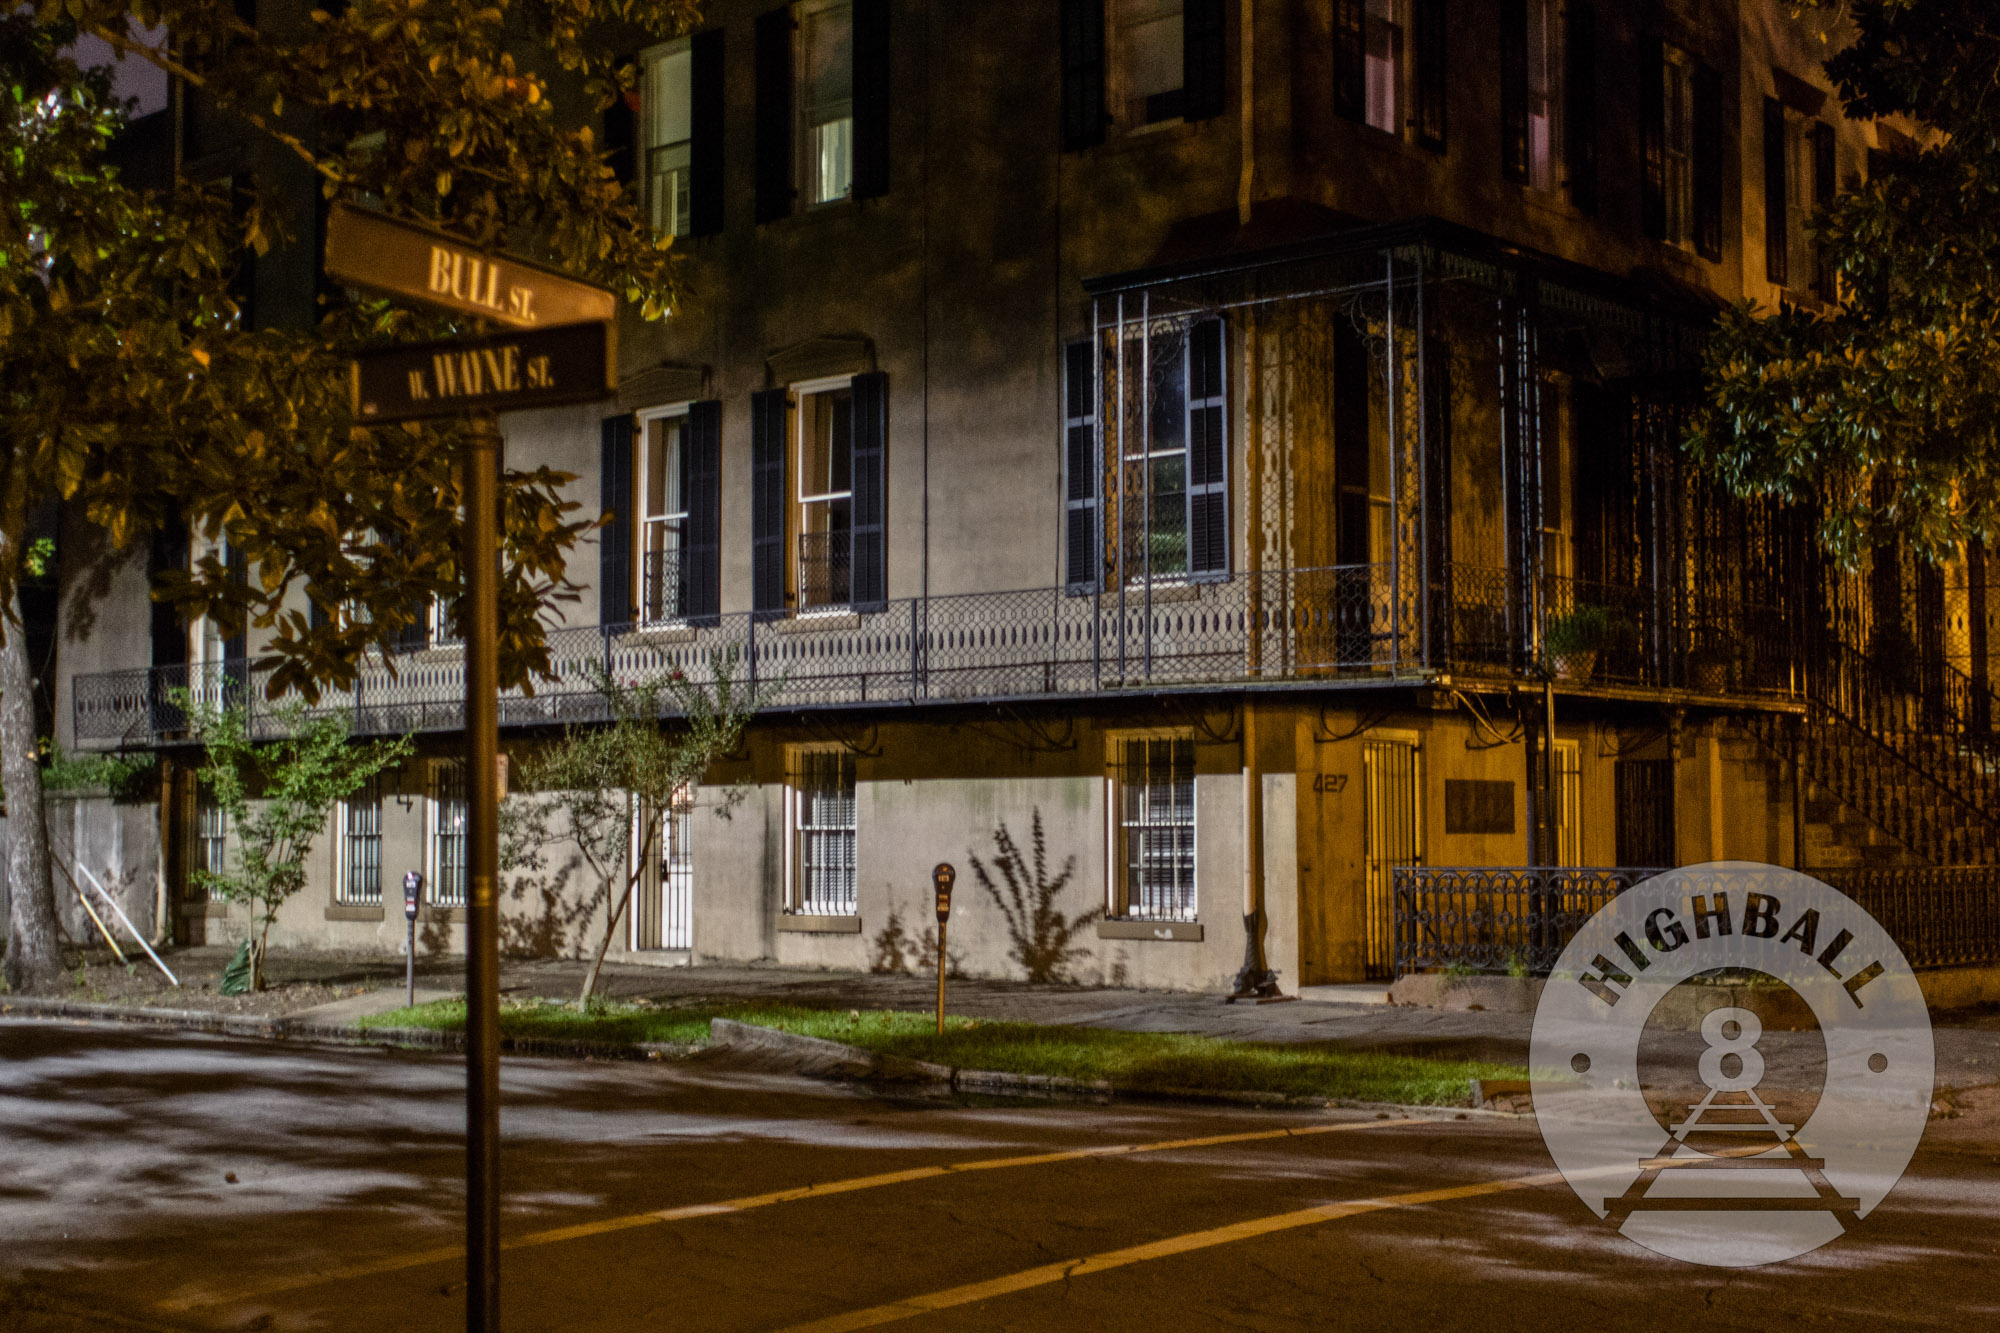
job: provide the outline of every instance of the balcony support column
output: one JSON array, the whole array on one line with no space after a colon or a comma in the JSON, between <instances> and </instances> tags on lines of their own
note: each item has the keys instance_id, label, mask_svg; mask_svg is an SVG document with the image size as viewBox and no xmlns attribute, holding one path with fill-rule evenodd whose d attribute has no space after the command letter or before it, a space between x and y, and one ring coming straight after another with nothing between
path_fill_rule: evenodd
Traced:
<instances>
[{"instance_id":1,"label":"balcony support column","mask_svg":"<svg viewBox=\"0 0 2000 1333\"><path fill-rule=\"evenodd\" d=\"M1243 964L1236 977L1228 1000L1281 998L1277 976L1268 966L1265 944L1266 933L1264 831L1261 782L1263 773L1257 747L1256 698L1245 695L1241 710L1241 735L1244 783L1244 858L1246 870L1244 904L1246 950Z\"/></svg>"}]
</instances>

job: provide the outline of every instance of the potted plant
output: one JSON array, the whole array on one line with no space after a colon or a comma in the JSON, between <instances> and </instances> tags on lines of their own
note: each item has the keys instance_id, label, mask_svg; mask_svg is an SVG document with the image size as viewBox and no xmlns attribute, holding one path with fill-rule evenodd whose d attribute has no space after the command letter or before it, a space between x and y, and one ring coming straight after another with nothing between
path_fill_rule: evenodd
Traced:
<instances>
[{"instance_id":1,"label":"potted plant","mask_svg":"<svg viewBox=\"0 0 2000 1333\"><path fill-rule=\"evenodd\" d=\"M1709 637L1696 645L1688 655L1689 686L1696 692L1706 694L1719 694L1728 690L1735 655L1721 642Z\"/></svg>"},{"instance_id":2,"label":"potted plant","mask_svg":"<svg viewBox=\"0 0 2000 1333\"><path fill-rule=\"evenodd\" d=\"M1612 617L1603 606L1585 603L1553 618L1546 625L1543 638L1544 655L1555 675L1560 679L1571 682L1588 680L1595 671L1599 654L1608 645L1613 633Z\"/></svg>"}]
</instances>

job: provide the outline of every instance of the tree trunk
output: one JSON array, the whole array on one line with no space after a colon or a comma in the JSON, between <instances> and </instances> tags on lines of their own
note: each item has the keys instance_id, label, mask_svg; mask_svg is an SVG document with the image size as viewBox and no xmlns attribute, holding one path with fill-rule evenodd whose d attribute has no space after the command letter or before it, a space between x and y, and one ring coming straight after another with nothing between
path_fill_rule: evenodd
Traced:
<instances>
[{"instance_id":1,"label":"tree trunk","mask_svg":"<svg viewBox=\"0 0 2000 1333\"><path fill-rule=\"evenodd\" d=\"M11 891L9 946L0 972L10 989L20 992L50 989L62 980L63 965L58 943L58 924L43 805L43 794L35 730L34 685L17 593L7 600L0 644L0 785L4 785L9 823L8 874ZM12 559L14 552L4 550L6 539L0 536L0 558Z\"/></svg>"},{"instance_id":2,"label":"tree trunk","mask_svg":"<svg viewBox=\"0 0 2000 1333\"><path fill-rule=\"evenodd\" d=\"M624 890L617 902L610 907L610 918L582 984L578 1000L579 1006L588 1001L595 992L604 959L640 877L640 872L634 871L626 876Z\"/></svg>"}]
</instances>

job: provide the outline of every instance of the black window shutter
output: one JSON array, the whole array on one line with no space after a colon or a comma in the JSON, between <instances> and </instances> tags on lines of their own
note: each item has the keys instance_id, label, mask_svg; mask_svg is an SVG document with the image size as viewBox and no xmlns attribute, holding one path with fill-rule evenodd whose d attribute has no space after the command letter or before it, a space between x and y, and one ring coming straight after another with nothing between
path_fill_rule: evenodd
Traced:
<instances>
[{"instance_id":1,"label":"black window shutter","mask_svg":"<svg viewBox=\"0 0 2000 1333\"><path fill-rule=\"evenodd\" d=\"M1822 211L1830 209L1835 201L1837 178L1834 129L1830 124L1817 123L1812 128L1814 202L1816 209ZM1825 244L1819 241L1815 248L1815 290L1823 300L1832 301L1836 296L1835 276Z\"/></svg>"},{"instance_id":2,"label":"black window shutter","mask_svg":"<svg viewBox=\"0 0 2000 1333\"><path fill-rule=\"evenodd\" d=\"M878 607L886 602L886 488L887 376L882 371L856 375L852 381L851 562L851 599L859 609Z\"/></svg>"},{"instance_id":3,"label":"black window shutter","mask_svg":"<svg viewBox=\"0 0 2000 1333\"><path fill-rule=\"evenodd\" d=\"M1694 69L1692 81L1692 204L1694 239L1698 254L1710 260L1722 259L1724 167L1723 97L1721 77L1713 68L1703 65Z\"/></svg>"},{"instance_id":4,"label":"black window shutter","mask_svg":"<svg viewBox=\"0 0 2000 1333\"><path fill-rule=\"evenodd\" d=\"M632 571L633 555L633 420L627 413L601 419L601 504L606 521L599 530L600 552L599 587L599 624L607 629L621 627L633 621Z\"/></svg>"},{"instance_id":5,"label":"black window shutter","mask_svg":"<svg viewBox=\"0 0 2000 1333\"><path fill-rule=\"evenodd\" d=\"M224 552L228 579L232 585L241 586L246 585L248 580L247 568L243 553L233 544L229 544ZM224 660L233 662L247 657L247 626L242 626L224 641Z\"/></svg>"},{"instance_id":6,"label":"black window shutter","mask_svg":"<svg viewBox=\"0 0 2000 1333\"><path fill-rule=\"evenodd\" d=\"M1565 47L1565 100L1564 151L1569 197L1574 207L1587 214L1596 212L1598 195L1597 130L1597 40L1594 8L1587 4L1573 1L1567 9Z\"/></svg>"},{"instance_id":7,"label":"black window shutter","mask_svg":"<svg viewBox=\"0 0 2000 1333\"><path fill-rule=\"evenodd\" d=\"M1348 321L1336 321L1333 354L1333 454L1335 487L1336 561L1341 564L1365 564L1370 560L1369 409L1370 375L1367 346Z\"/></svg>"},{"instance_id":8,"label":"black window shutter","mask_svg":"<svg viewBox=\"0 0 2000 1333\"><path fill-rule=\"evenodd\" d=\"M1183 11L1183 118L1191 122L1222 115L1226 100L1226 70L1227 48L1224 0L1186 0Z\"/></svg>"},{"instance_id":9,"label":"black window shutter","mask_svg":"<svg viewBox=\"0 0 2000 1333\"><path fill-rule=\"evenodd\" d=\"M785 535L785 491L788 393L783 388L755 393L752 397L752 606L754 612L764 616L783 614L786 602Z\"/></svg>"},{"instance_id":10,"label":"black window shutter","mask_svg":"<svg viewBox=\"0 0 2000 1333\"><path fill-rule=\"evenodd\" d=\"M715 399L691 403L682 457L683 494L689 515L684 535L678 609L681 616L693 623L715 623L720 611L720 467L721 403Z\"/></svg>"},{"instance_id":11,"label":"black window shutter","mask_svg":"<svg viewBox=\"0 0 2000 1333\"><path fill-rule=\"evenodd\" d=\"M168 603L153 601L150 606L151 662L156 667L185 665L188 660L188 634L174 607ZM189 560L189 533L185 524L177 519L161 525L153 535L151 550L151 572L155 577L168 571L187 572Z\"/></svg>"},{"instance_id":12,"label":"black window shutter","mask_svg":"<svg viewBox=\"0 0 2000 1333\"><path fill-rule=\"evenodd\" d=\"M634 109L626 94L618 93L603 114L603 147L616 179L629 190L636 187L640 172L637 117ZM637 56L627 56L620 64L630 63Z\"/></svg>"},{"instance_id":13,"label":"black window shutter","mask_svg":"<svg viewBox=\"0 0 2000 1333\"><path fill-rule=\"evenodd\" d=\"M1525 181L1529 174L1527 36L1526 0L1502 0L1498 38L1500 65L1500 121L1502 140L1502 176L1510 180Z\"/></svg>"},{"instance_id":14,"label":"black window shutter","mask_svg":"<svg viewBox=\"0 0 2000 1333\"><path fill-rule=\"evenodd\" d=\"M1763 117L1763 136L1765 216L1765 259L1767 281L1783 287L1788 283L1788 256L1787 177L1785 159L1785 117L1783 104L1773 98L1765 98Z\"/></svg>"},{"instance_id":15,"label":"black window shutter","mask_svg":"<svg viewBox=\"0 0 2000 1333\"><path fill-rule=\"evenodd\" d=\"M891 93L890 0L855 0L852 12L853 65L852 78L854 152L852 185L854 197L875 197L887 194L890 184L890 100Z\"/></svg>"},{"instance_id":16,"label":"black window shutter","mask_svg":"<svg viewBox=\"0 0 2000 1333\"><path fill-rule=\"evenodd\" d=\"M1365 37L1366 11L1365 0L1335 0L1333 8L1333 77L1334 107L1337 115L1354 120L1361 120L1365 114Z\"/></svg>"},{"instance_id":17,"label":"black window shutter","mask_svg":"<svg viewBox=\"0 0 2000 1333\"><path fill-rule=\"evenodd\" d=\"M690 100L692 141L690 147L690 207L689 234L708 235L723 231L725 214L724 137L725 96L724 89L724 32L719 27L696 34L691 40Z\"/></svg>"},{"instance_id":18,"label":"black window shutter","mask_svg":"<svg viewBox=\"0 0 2000 1333\"><path fill-rule=\"evenodd\" d=\"M792 23L789 6L758 16L755 28L756 117L755 221L763 223L790 215L794 201Z\"/></svg>"},{"instance_id":19,"label":"black window shutter","mask_svg":"<svg viewBox=\"0 0 2000 1333\"><path fill-rule=\"evenodd\" d=\"M1223 324L1217 319L1197 323L1190 333L1191 353L1187 360L1188 441L1189 569L1191 573L1213 573L1227 571L1229 546L1228 528L1226 427Z\"/></svg>"},{"instance_id":20,"label":"black window shutter","mask_svg":"<svg viewBox=\"0 0 2000 1333\"><path fill-rule=\"evenodd\" d=\"M1076 341L1065 347L1064 379L1065 411L1064 449L1066 586L1072 590L1087 590L1096 587L1101 574L1097 527L1097 499L1099 459L1096 426L1097 393L1092 342Z\"/></svg>"},{"instance_id":21,"label":"black window shutter","mask_svg":"<svg viewBox=\"0 0 2000 1333\"><path fill-rule=\"evenodd\" d=\"M1641 217L1644 234L1655 239L1665 239L1666 230L1664 44L1658 37L1646 37L1641 44L1641 61L1639 73L1641 159L1642 168Z\"/></svg>"},{"instance_id":22,"label":"black window shutter","mask_svg":"<svg viewBox=\"0 0 2000 1333\"><path fill-rule=\"evenodd\" d=\"M1445 0L1415 0L1413 17L1415 69L1415 113L1417 140L1422 147L1435 152L1445 151L1447 134L1448 43Z\"/></svg>"},{"instance_id":23,"label":"black window shutter","mask_svg":"<svg viewBox=\"0 0 2000 1333\"><path fill-rule=\"evenodd\" d=\"M1094 145L1103 141L1105 124L1104 0L1061 0L1060 17L1062 149L1069 152Z\"/></svg>"}]
</instances>

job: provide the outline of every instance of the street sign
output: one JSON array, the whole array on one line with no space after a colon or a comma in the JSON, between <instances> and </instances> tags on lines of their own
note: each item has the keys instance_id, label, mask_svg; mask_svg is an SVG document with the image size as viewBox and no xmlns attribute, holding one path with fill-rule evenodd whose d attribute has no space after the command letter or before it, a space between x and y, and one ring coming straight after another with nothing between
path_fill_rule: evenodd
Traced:
<instances>
[{"instance_id":1,"label":"street sign","mask_svg":"<svg viewBox=\"0 0 2000 1333\"><path fill-rule=\"evenodd\" d=\"M617 302L609 290L512 257L490 254L447 232L335 202L327 215L324 270L338 281L414 302L484 318L515 328L535 328L615 319Z\"/></svg>"},{"instance_id":2,"label":"street sign","mask_svg":"<svg viewBox=\"0 0 2000 1333\"><path fill-rule=\"evenodd\" d=\"M444 341L389 348L357 355L352 368L353 413L358 421L370 424L459 415L478 409L507 411L600 399L615 390L614 326L606 321L502 334L481 339Z\"/></svg>"}]
</instances>

